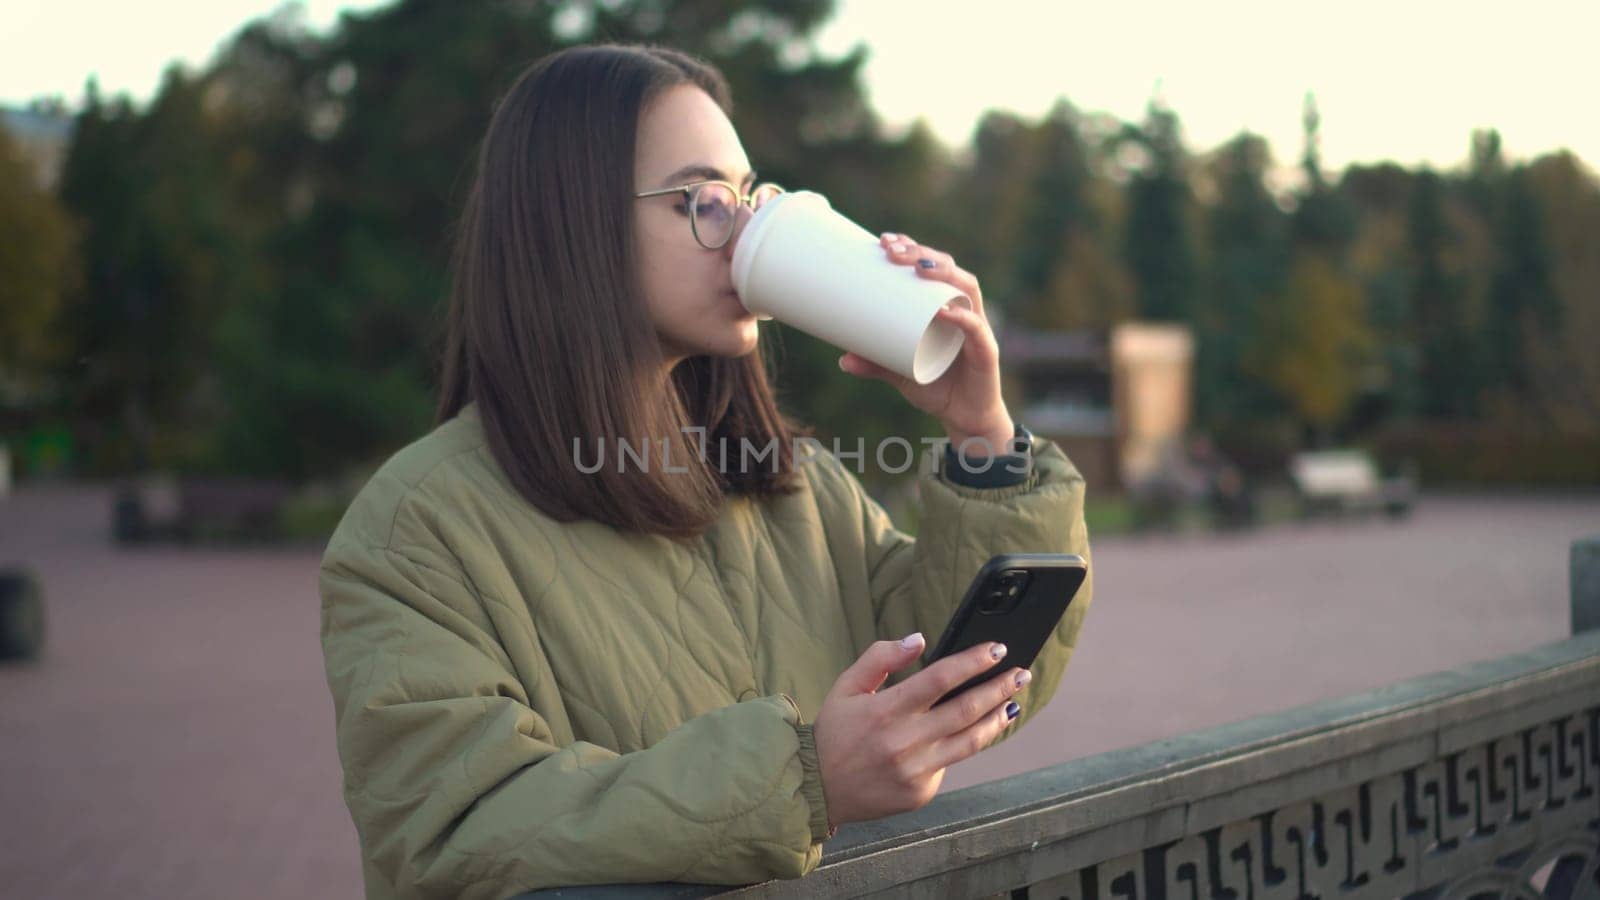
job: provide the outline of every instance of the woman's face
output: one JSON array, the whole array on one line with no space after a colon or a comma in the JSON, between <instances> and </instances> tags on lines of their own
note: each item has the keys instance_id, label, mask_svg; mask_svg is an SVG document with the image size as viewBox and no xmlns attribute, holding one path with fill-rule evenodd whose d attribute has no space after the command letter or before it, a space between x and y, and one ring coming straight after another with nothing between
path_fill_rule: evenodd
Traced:
<instances>
[{"instance_id":1,"label":"woman's face","mask_svg":"<svg viewBox=\"0 0 1600 900\"><path fill-rule=\"evenodd\" d=\"M733 290L731 260L738 233L720 250L707 250L694 239L683 192L636 199L635 228L645 302L666 356L672 364L693 355L742 356L757 346L757 319L744 309ZM666 90L643 110L636 139L635 193L711 179L727 181L748 192L754 173L731 122L706 92L694 86L682 85ZM741 229L751 214L748 207L740 206L737 229Z\"/></svg>"}]
</instances>

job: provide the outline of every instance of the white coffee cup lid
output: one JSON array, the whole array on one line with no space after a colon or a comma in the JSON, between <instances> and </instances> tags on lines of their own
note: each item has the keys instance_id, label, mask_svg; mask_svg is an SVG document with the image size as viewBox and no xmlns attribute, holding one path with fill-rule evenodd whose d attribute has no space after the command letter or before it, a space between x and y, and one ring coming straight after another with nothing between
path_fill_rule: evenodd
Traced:
<instances>
[{"instance_id":1,"label":"white coffee cup lid","mask_svg":"<svg viewBox=\"0 0 1600 900\"><path fill-rule=\"evenodd\" d=\"M746 287L752 266L762 244L772 231L771 224L778 216L786 204L819 204L831 210L831 206L823 195L809 191L783 192L765 202L741 231L735 247L731 268L731 274L736 293L746 309L764 320L771 320L771 316L749 306Z\"/></svg>"},{"instance_id":2,"label":"white coffee cup lid","mask_svg":"<svg viewBox=\"0 0 1600 900\"><path fill-rule=\"evenodd\" d=\"M940 306L955 301L971 308L970 300L957 288L919 275L913 268L895 264L882 251L877 237L833 210L824 196L807 190L777 195L746 221L734 249L730 273L741 304L758 318L781 318L787 325L882 365L924 385L936 379L952 364L964 342L964 331L936 315Z\"/></svg>"}]
</instances>

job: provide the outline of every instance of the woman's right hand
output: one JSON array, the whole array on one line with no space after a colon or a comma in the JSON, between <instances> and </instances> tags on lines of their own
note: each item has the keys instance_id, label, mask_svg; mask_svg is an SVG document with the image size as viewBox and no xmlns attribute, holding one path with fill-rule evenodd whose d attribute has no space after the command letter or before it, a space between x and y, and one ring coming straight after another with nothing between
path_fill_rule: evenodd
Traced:
<instances>
[{"instance_id":1,"label":"woman's right hand","mask_svg":"<svg viewBox=\"0 0 1600 900\"><path fill-rule=\"evenodd\" d=\"M877 641L837 680L824 701L812 726L830 826L874 819L919 808L934 798L947 766L974 755L990 744L1016 717L1008 714L1009 699L1032 677L1027 671L1013 667L936 707L937 700L968 679L993 667L1004 655L1004 645L984 643L943 659L884 691L877 691L890 674L915 662L924 647L922 636L916 633L901 642Z\"/></svg>"}]
</instances>

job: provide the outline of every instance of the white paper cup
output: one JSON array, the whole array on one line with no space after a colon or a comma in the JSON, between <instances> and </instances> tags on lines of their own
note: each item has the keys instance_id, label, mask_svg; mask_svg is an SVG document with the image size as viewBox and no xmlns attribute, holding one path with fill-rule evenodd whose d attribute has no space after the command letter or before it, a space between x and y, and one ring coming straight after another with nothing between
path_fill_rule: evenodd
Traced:
<instances>
[{"instance_id":1,"label":"white paper cup","mask_svg":"<svg viewBox=\"0 0 1600 900\"><path fill-rule=\"evenodd\" d=\"M765 203L741 231L731 263L735 291L747 309L761 318L775 319L870 360L924 385L939 378L957 357L965 334L957 325L934 319L940 307L953 300L970 309L972 301L952 285L919 277L914 268L891 262L876 236L833 210L824 196L806 190L781 194Z\"/></svg>"}]
</instances>

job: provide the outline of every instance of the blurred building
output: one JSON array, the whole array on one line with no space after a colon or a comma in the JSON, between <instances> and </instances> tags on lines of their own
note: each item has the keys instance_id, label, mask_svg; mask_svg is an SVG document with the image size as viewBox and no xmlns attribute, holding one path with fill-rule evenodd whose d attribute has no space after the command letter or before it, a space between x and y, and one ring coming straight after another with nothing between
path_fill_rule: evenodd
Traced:
<instances>
[{"instance_id":1,"label":"blurred building","mask_svg":"<svg viewBox=\"0 0 1600 900\"><path fill-rule=\"evenodd\" d=\"M46 190L53 190L59 178L72 133L74 118L63 109L37 106L26 109L0 106L0 124L20 148L24 156L34 167L39 185Z\"/></svg>"},{"instance_id":2,"label":"blurred building","mask_svg":"<svg viewBox=\"0 0 1600 900\"><path fill-rule=\"evenodd\" d=\"M1008 404L1035 434L1057 441L1092 485L1120 489L1151 478L1174 453L1180 453L1192 412L1193 334L1183 325L1126 323L1108 330L1044 331L1007 327L999 335Z\"/></svg>"}]
</instances>

